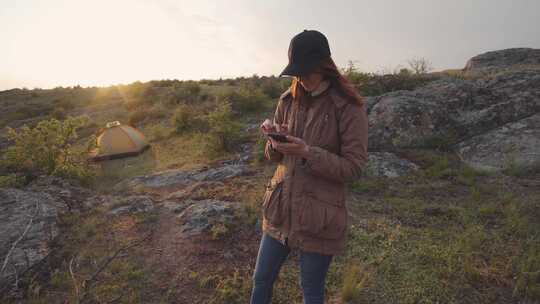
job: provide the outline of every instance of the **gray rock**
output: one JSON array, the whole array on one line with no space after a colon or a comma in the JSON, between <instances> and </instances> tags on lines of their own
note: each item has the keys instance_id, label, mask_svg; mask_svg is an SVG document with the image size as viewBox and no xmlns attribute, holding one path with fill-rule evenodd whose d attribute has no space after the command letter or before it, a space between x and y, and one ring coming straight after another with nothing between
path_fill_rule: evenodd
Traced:
<instances>
[{"instance_id":1,"label":"gray rock","mask_svg":"<svg viewBox=\"0 0 540 304\"><path fill-rule=\"evenodd\" d=\"M194 202L190 200L186 200L184 201L179 202L173 201L164 201L161 205L161 207L173 213L178 213L182 212L182 211L193 203Z\"/></svg>"},{"instance_id":2,"label":"gray rock","mask_svg":"<svg viewBox=\"0 0 540 304\"><path fill-rule=\"evenodd\" d=\"M511 166L528 167L534 167L540 165L540 113L527 117L516 122L509 123L485 133L471 138L460 143L457 147L457 151L463 160L473 168L490 171L495 171L505 169Z\"/></svg>"},{"instance_id":3,"label":"gray rock","mask_svg":"<svg viewBox=\"0 0 540 304\"><path fill-rule=\"evenodd\" d=\"M217 168L203 168L191 171L177 170L170 170L148 175L135 177L122 182L115 186L115 189L119 190L127 188L131 189L139 187L150 188L157 188L177 186L186 186L194 182L201 181L219 181L245 174L248 169L246 165L227 165Z\"/></svg>"},{"instance_id":4,"label":"gray rock","mask_svg":"<svg viewBox=\"0 0 540 304\"><path fill-rule=\"evenodd\" d=\"M222 167L216 168L212 168L193 173L190 178L196 181L221 181L230 178L242 175L247 172L247 167L242 165L227 165Z\"/></svg>"},{"instance_id":5,"label":"gray rock","mask_svg":"<svg viewBox=\"0 0 540 304\"><path fill-rule=\"evenodd\" d=\"M183 189L170 193L166 198L166 199L171 200L181 200L189 198L193 193L202 188L206 188L219 187L224 185L224 183L219 181L203 181L201 182L195 182L192 184Z\"/></svg>"},{"instance_id":6,"label":"gray rock","mask_svg":"<svg viewBox=\"0 0 540 304\"><path fill-rule=\"evenodd\" d=\"M64 204L66 208L70 209L70 211L82 211L85 207L83 203L93 193L89 190L73 184L61 178L52 176L40 176L25 187L25 190L50 194L53 199Z\"/></svg>"},{"instance_id":7,"label":"gray rock","mask_svg":"<svg viewBox=\"0 0 540 304\"><path fill-rule=\"evenodd\" d=\"M370 97L365 97L365 100L367 104L367 113L368 115L371 111L374 105L378 103L380 101L381 97L379 96L368 96Z\"/></svg>"},{"instance_id":8,"label":"gray rock","mask_svg":"<svg viewBox=\"0 0 540 304\"><path fill-rule=\"evenodd\" d=\"M182 211L177 217L181 223L181 230L185 235L190 236L200 234L208 230L217 223L227 223L231 221L235 218L234 211L234 203L210 199L199 200L198 201L188 200L189 206Z\"/></svg>"},{"instance_id":9,"label":"gray rock","mask_svg":"<svg viewBox=\"0 0 540 304\"><path fill-rule=\"evenodd\" d=\"M482 54L473 58L467 63L466 72L487 71L465 79L443 78L411 91L398 91L367 99L368 105L369 129L368 147L370 151L396 151L403 148L433 148L441 146L457 152L464 160L475 168L489 170L501 170L510 163L520 166L535 166L538 162L538 137L537 116L540 112L540 49L509 49ZM400 174L397 172L385 173L388 166L377 158L370 166L373 173L385 175Z\"/></svg>"},{"instance_id":10,"label":"gray rock","mask_svg":"<svg viewBox=\"0 0 540 304\"><path fill-rule=\"evenodd\" d=\"M364 175L367 177L397 177L405 175L420 168L417 165L405 159L402 159L392 153L386 152L369 152L368 154L369 158Z\"/></svg>"},{"instance_id":11,"label":"gray rock","mask_svg":"<svg viewBox=\"0 0 540 304\"><path fill-rule=\"evenodd\" d=\"M183 189L171 193L165 198L168 199L183 199L188 197L191 192L190 189Z\"/></svg>"},{"instance_id":12,"label":"gray rock","mask_svg":"<svg viewBox=\"0 0 540 304\"><path fill-rule=\"evenodd\" d=\"M457 143L473 136L478 135L507 123L519 120L532 114L540 112L540 70L524 70L505 73L476 80L444 79L432 82L421 88L411 91L398 91L382 95L374 105L369 114L369 149L377 151L394 151L401 148L408 148L431 147L435 143L444 143L447 147L451 147Z\"/></svg>"},{"instance_id":13,"label":"gray rock","mask_svg":"<svg viewBox=\"0 0 540 304\"><path fill-rule=\"evenodd\" d=\"M515 66L521 66L540 65L540 49L524 48L513 48L488 52L476 56L470 59L463 70L469 71L486 70L486 69L495 70L506 69Z\"/></svg>"},{"instance_id":14,"label":"gray rock","mask_svg":"<svg viewBox=\"0 0 540 304\"><path fill-rule=\"evenodd\" d=\"M149 196L143 195L133 195L125 197L112 197L105 205L110 206L110 211L109 209L108 214L113 215L124 215L150 212L154 210L154 205L153 201Z\"/></svg>"},{"instance_id":15,"label":"gray rock","mask_svg":"<svg viewBox=\"0 0 540 304\"><path fill-rule=\"evenodd\" d=\"M113 200L112 196L102 195L95 195L89 197L82 203L85 208L88 209L93 209L102 205L106 205L112 200Z\"/></svg>"},{"instance_id":16,"label":"gray rock","mask_svg":"<svg viewBox=\"0 0 540 304\"><path fill-rule=\"evenodd\" d=\"M33 266L47 256L49 252L49 241L53 239L58 234L58 230L56 222L58 214L66 210L66 203L57 200L48 193L8 188L0 190L0 268L2 267L5 258L15 242L22 236L27 226L30 227L25 235L16 245L14 249L9 256L8 265L2 274L0 274L0 281L12 279L16 273L20 273ZM28 225L32 219L31 225Z\"/></svg>"}]
</instances>

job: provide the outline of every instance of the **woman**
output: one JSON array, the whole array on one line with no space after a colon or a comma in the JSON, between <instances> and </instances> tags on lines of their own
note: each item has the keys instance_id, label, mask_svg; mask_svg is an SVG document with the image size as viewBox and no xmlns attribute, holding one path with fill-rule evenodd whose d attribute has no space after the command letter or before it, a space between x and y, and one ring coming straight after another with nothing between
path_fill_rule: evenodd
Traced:
<instances>
[{"instance_id":1,"label":"woman","mask_svg":"<svg viewBox=\"0 0 540 304\"><path fill-rule=\"evenodd\" d=\"M339 72L331 57L327 39L322 33L312 30L305 30L292 38L289 48L289 63L280 76L287 75L294 77L290 88L280 96L272 123L269 119L261 124L263 134L278 132L285 134L288 142L280 142L271 137L266 141L265 155L269 160L279 162L276 170L266 189L262 205L263 213L263 232L253 278L254 284L251 297L251 304L270 304L274 282L278 275L282 264L292 249L299 249L301 284L305 304L324 303L325 277L333 257L344 252L348 229L347 221L346 192L346 183L359 177L368 159L367 154L368 123L365 103L351 85Z\"/></svg>"}]
</instances>

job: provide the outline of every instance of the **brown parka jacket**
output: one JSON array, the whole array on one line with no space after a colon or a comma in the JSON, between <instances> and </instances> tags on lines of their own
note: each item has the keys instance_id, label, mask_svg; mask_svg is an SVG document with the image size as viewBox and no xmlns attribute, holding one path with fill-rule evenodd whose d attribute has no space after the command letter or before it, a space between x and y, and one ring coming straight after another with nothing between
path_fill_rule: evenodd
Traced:
<instances>
[{"instance_id":1,"label":"brown parka jacket","mask_svg":"<svg viewBox=\"0 0 540 304\"><path fill-rule=\"evenodd\" d=\"M265 144L265 158L279 163L273 176L266 186L262 204L263 216L262 230L292 248L329 255L338 255L344 253L348 236L348 208L346 204L347 187L346 182L358 179L368 159L368 121L365 101L361 106L346 100L335 87L331 86L318 95L308 96L300 102L293 100L290 89L284 92L279 99L273 120L274 124L288 124L288 134L301 138L310 146L309 155L305 159L297 156L285 155L272 148L269 139Z\"/></svg>"}]
</instances>

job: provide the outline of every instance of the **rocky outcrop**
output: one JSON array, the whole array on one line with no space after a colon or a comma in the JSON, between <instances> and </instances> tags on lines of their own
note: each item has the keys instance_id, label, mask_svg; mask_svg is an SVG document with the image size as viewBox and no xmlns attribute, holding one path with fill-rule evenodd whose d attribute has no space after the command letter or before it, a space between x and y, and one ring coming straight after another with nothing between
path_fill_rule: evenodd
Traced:
<instances>
[{"instance_id":1,"label":"rocky outcrop","mask_svg":"<svg viewBox=\"0 0 540 304\"><path fill-rule=\"evenodd\" d=\"M145 195L131 195L124 197L110 197L107 201L106 205L110 207L108 214L113 215L129 215L139 213L144 213L149 212L154 210L154 202L149 196Z\"/></svg>"},{"instance_id":2,"label":"rocky outcrop","mask_svg":"<svg viewBox=\"0 0 540 304\"><path fill-rule=\"evenodd\" d=\"M177 217L181 225L181 230L185 236L191 236L203 233L218 224L228 225L235 219L234 208L235 203L228 202L210 199L204 200L189 200L183 203L188 205Z\"/></svg>"},{"instance_id":3,"label":"rocky outcrop","mask_svg":"<svg viewBox=\"0 0 540 304\"><path fill-rule=\"evenodd\" d=\"M49 242L57 236L59 232L57 221L59 215L65 212L81 212L93 206L89 206L84 203L93 195L90 190L72 184L60 178L48 176L41 176L22 189L6 188L0 188L0 269L4 268L0 273L0 281L13 279L17 275L32 267L48 255L50 251Z\"/></svg>"},{"instance_id":4,"label":"rocky outcrop","mask_svg":"<svg viewBox=\"0 0 540 304\"><path fill-rule=\"evenodd\" d=\"M540 49L524 48L512 48L508 49L488 52L475 56L468 61L464 69L465 71L490 70L498 70L507 69L514 66L523 66L540 65Z\"/></svg>"},{"instance_id":5,"label":"rocky outcrop","mask_svg":"<svg viewBox=\"0 0 540 304\"><path fill-rule=\"evenodd\" d=\"M67 205L63 202L58 200L48 193L8 188L0 190L0 281L11 279L39 262L49 254L49 242L59 233L56 221L59 212L67 210Z\"/></svg>"},{"instance_id":6,"label":"rocky outcrop","mask_svg":"<svg viewBox=\"0 0 540 304\"><path fill-rule=\"evenodd\" d=\"M512 49L482 54L470 60L469 69L496 67L503 68L514 67L492 74L468 79L444 78L430 83L413 91L397 91L368 99L369 127L369 151L395 151L406 148L431 148L442 146L460 153L465 161L479 168L501 169L500 162L502 158L508 158L505 152L510 144L515 146L513 159L519 164L527 166L540 163L540 155L534 152L537 133L534 115L540 113L540 69L530 66L540 62L540 50L526 49Z\"/></svg>"},{"instance_id":7,"label":"rocky outcrop","mask_svg":"<svg viewBox=\"0 0 540 304\"><path fill-rule=\"evenodd\" d=\"M168 211L169 212L176 214L180 213L189 206L194 201L188 200L177 202L179 201L165 201L160 204L160 207Z\"/></svg>"},{"instance_id":8,"label":"rocky outcrop","mask_svg":"<svg viewBox=\"0 0 540 304\"><path fill-rule=\"evenodd\" d=\"M369 150L384 151L390 151L402 148L408 148L429 147L431 142L441 139L446 140L449 145L456 143L466 138L483 133L504 124L522 119L540 111L540 71L517 71L487 79L482 79L471 81L456 79L444 79L436 81L414 91L399 91L382 95L369 114L370 131L369 136Z\"/></svg>"},{"instance_id":9,"label":"rocky outcrop","mask_svg":"<svg viewBox=\"0 0 540 304\"><path fill-rule=\"evenodd\" d=\"M128 189L149 189L155 189L171 187L184 187L196 182L207 181L220 181L245 174L249 171L247 165L239 165L233 164L231 165L225 165L221 167L213 168L203 168L191 171L179 170L172 170L164 171L149 175L134 177L115 186L115 189L119 190Z\"/></svg>"},{"instance_id":10,"label":"rocky outcrop","mask_svg":"<svg viewBox=\"0 0 540 304\"><path fill-rule=\"evenodd\" d=\"M491 171L496 170L501 170L515 166L519 166L528 168L536 166L540 164L540 113L520 120L516 122L509 123L485 133L471 138L462 142L457 145L457 151L464 161L473 168Z\"/></svg>"},{"instance_id":11,"label":"rocky outcrop","mask_svg":"<svg viewBox=\"0 0 540 304\"><path fill-rule=\"evenodd\" d=\"M392 153L386 152L369 152L369 159L363 175L366 177L397 177L409 174L411 172L419 169L419 166L405 159L403 159Z\"/></svg>"}]
</instances>

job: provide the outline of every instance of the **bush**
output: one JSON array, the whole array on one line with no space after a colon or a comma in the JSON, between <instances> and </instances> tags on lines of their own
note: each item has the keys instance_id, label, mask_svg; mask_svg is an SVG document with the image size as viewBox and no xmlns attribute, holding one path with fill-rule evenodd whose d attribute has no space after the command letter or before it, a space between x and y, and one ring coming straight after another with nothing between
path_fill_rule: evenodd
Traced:
<instances>
[{"instance_id":1,"label":"bush","mask_svg":"<svg viewBox=\"0 0 540 304\"><path fill-rule=\"evenodd\" d=\"M78 137L77 130L88 123L88 117L69 117L62 122L55 119L45 120L40 122L36 127L32 128L25 125L18 131L8 127L7 138L15 143L7 148L2 161L3 165L12 172L19 172L29 176L34 176L40 174L54 175L77 180L84 182L89 181L92 173L86 162L87 153L95 146L95 137L91 137L87 145L81 148L77 148L73 145Z\"/></svg>"},{"instance_id":2,"label":"bush","mask_svg":"<svg viewBox=\"0 0 540 304\"><path fill-rule=\"evenodd\" d=\"M254 88L243 87L236 91L232 91L224 93L220 96L220 100L227 102L231 104L233 110L240 113L249 113L257 111L263 111L267 110L270 106L270 98L260 89Z\"/></svg>"},{"instance_id":3,"label":"bush","mask_svg":"<svg viewBox=\"0 0 540 304\"><path fill-rule=\"evenodd\" d=\"M132 126L136 126L139 123L145 120L147 116L147 112L141 109L131 112L128 118L128 124Z\"/></svg>"},{"instance_id":4,"label":"bush","mask_svg":"<svg viewBox=\"0 0 540 304\"><path fill-rule=\"evenodd\" d=\"M62 99L58 99L54 100L55 105L57 108L61 108L65 110L70 110L74 108L75 106L73 102L68 99L60 98Z\"/></svg>"},{"instance_id":5,"label":"bush","mask_svg":"<svg viewBox=\"0 0 540 304\"><path fill-rule=\"evenodd\" d=\"M349 79L360 92L363 96L375 96L394 91L403 90L412 90L437 79L438 77L424 73L420 74L416 74L407 69L401 69L401 70L386 74L366 73L358 71L354 64L349 63L349 67L343 71L345 76Z\"/></svg>"},{"instance_id":6,"label":"bush","mask_svg":"<svg viewBox=\"0 0 540 304\"><path fill-rule=\"evenodd\" d=\"M161 119L167 116L169 112L169 109L162 104L157 104L147 111L148 113L148 117L153 120L154 119Z\"/></svg>"},{"instance_id":7,"label":"bush","mask_svg":"<svg viewBox=\"0 0 540 304\"><path fill-rule=\"evenodd\" d=\"M16 174L9 174L7 175L0 175L0 188L15 187L20 187L24 185L26 181L24 177L25 176L20 176Z\"/></svg>"},{"instance_id":8,"label":"bush","mask_svg":"<svg viewBox=\"0 0 540 304\"><path fill-rule=\"evenodd\" d=\"M157 125L150 126L147 130L147 134L149 135L150 141L159 141L166 138L170 137L170 136L172 132L171 128L166 127L162 124L155 124Z\"/></svg>"},{"instance_id":9,"label":"bush","mask_svg":"<svg viewBox=\"0 0 540 304\"><path fill-rule=\"evenodd\" d=\"M185 81L187 82L175 83L173 86L171 94L168 100L172 103L177 104L184 102L190 103L199 99L199 95L201 92L201 87L197 82L193 81Z\"/></svg>"},{"instance_id":10,"label":"bush","mask_svg":"<svg viewBox=\"0 0 540 304\"><path fill-rule=\"evenodd\" d=\"M207 146L205 150L209 153L232 152L236 146L240 142L241 136L242 124L234 120L232 113L231 104L227 102L219 104L217 109L208 114L207 118L209 130L207 138Z\"/></svg>"},{"instance_id":11,"label":"bush","mask_svg":"<svg viewBox=\"0 0 540 304\"><path fill-rule=\"evenodd\" d=\"M66 118L66 112L64 108L60 107L57 108L56 107L52 113L52 117L56 118L54 119L62 120Z\"/></svg>"},{"instance_id":12,"label":"bush","mask_svg":"<svg viewBox=\"0 0 540 304\"><path fill-rule=\"evenodd\" d=\"M205 122L201 120L198 111L191 106L183 104L180 104L176 110L172 118L172 123L175 129L176 133L181 134L190 131L203 129Z\"/></svg>"}]
</instances>

